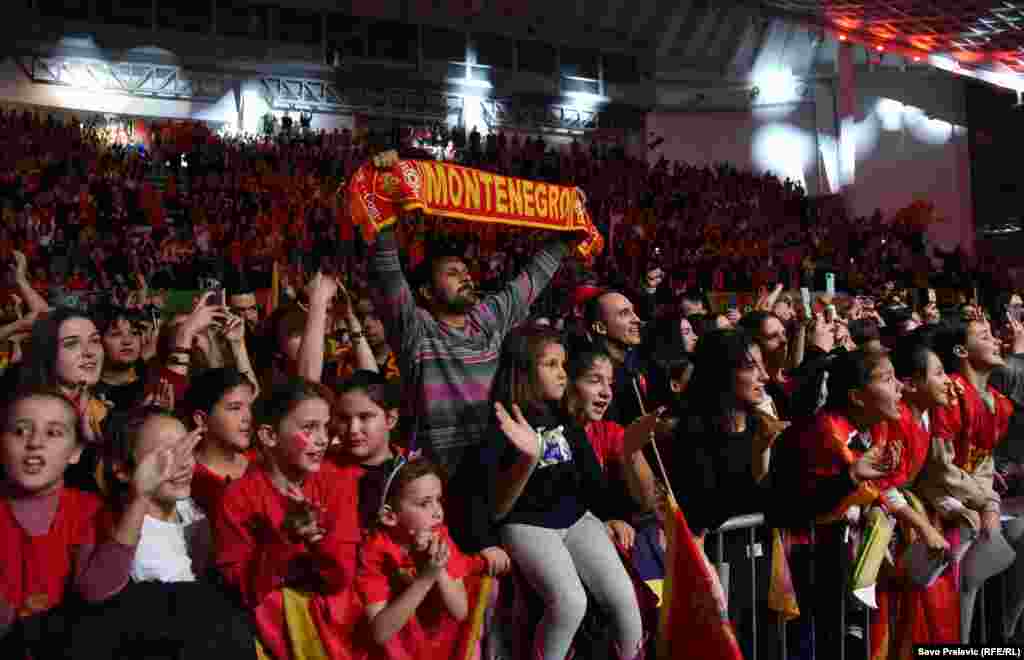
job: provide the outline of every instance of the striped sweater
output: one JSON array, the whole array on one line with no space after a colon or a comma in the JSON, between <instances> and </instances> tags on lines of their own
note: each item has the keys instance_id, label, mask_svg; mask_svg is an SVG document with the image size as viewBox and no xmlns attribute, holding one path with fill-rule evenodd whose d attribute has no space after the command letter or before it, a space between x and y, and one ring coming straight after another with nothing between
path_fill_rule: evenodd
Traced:
<instances>
[{"instance_id":1,"label":"striped sweater","mask_svg":"<svg viewBox=\"0 0 1024 660\"><path fill-rule=\"evenodd\" d=\"M389 343L397 353L405 394L405 413L418 421L416 445L430 451L452 474L466 448L476 445L490 425L489 394L498 366L501 347L507 333L527 319L530 308L554 275L567 251L567 244L561 241L551 243L539 250L525 270L500 292L484 298L468 312L465 327L457 328L437 320L425 309L418 307L412 290L402 272L397 243L392 228L379 233L370 263L375 309L383 322Z\"/></svg>"}]
</instances>

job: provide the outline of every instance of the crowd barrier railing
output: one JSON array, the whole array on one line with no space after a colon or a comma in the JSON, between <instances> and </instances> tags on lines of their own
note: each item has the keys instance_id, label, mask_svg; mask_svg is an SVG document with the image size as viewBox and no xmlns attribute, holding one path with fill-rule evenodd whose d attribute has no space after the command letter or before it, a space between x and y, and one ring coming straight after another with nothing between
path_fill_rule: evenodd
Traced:
<instances>
[{"instance_id":1,"label":"crowd barrier railing","mask_svg":"<svg viewBox=\"0 0 1024 660\"><path fill-rule=\"evenodd\" d=\"M777 641L772 656L785 660L789 658L788 622L767 607L767 594L760 594L762 571L771 571L771 543L765 549L765 538L771 539L764 514L757 513L732 517L709 535L715 540L710 545L709 557L717 571L726 594L731 618L741 607L750 606L744 613L748 618L736 633L742 648L750 651L744 660L759 660L762 654L762 638L769 639L773 634ZM846 642L851 626L862 627L863 657L870 658L872 608L864 607L853 613L848 606L850 592L848 586L838 593L838 649L822 649L823 639L814 638L814 657L847 659ZM983 645L1000 641L997 634L994 639L989 625L990 589L996 589L999 603L1005 603L1009 571L1004 571L981 586L976 603L975 625L971 635L972 641ZM726 548L742 547L749 566L749 603L736 602L737 593L747 590L731 580L735 574L726 552ZM843 534L844 542L836 544L840 557L823 558L834 567L842 567L842 584L849 586L852 568L849 559L849 535ZM818 552L808 552L810 589L815 590L819 570L831 570L831 567L817 566ZM812 603L800 602L803 615L811 614ZM818 530L812 526L810 537L812 546L817 540ZM758 558L767 558L766 566L758 567Z\"/></svg>"}]
</instances>

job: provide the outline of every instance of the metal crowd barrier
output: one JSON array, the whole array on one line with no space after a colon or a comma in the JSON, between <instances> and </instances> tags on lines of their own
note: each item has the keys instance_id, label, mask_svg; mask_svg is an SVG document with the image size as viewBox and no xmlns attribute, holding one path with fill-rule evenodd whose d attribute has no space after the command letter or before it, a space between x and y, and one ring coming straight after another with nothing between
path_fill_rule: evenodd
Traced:
<instances>
[{"instance_id":1,"label":"metal crowd barrier","mask_svg":"<svg viewBox=\"0 0 1024 660\"><path fill-rule=\"evenodd\" d=\"M730 575L731 571L725 555L726 537L732 533L741 532L746 535L746 552L750 570L750 604L749 639L741 639L741 645L750 649L750 657L745 660L759 660L759 638L766 631L759 626L770 624L770 616L763 616L769 612L758 612L762 602L758 596L758 576L757 559L763 556L768 558L770 571L771 545L765 550L758 538L758 531L765 526L764 514L748 514L729 519L711 535L715 537L715 546L711 557L729 600L729 611L734 611ZM986 645L990 638L988 615L989 607L987 589L996 588L1001 597L999 603L1005 603L1007 570L988 581L980 588L976 604L975 629L977 633L972 632L972 640ZM840 593L838 649L836 657L840 660L846 660L846 641L851 614L848 610L849 589L844 588ZM871 645L870 625L872 613L871 608L865 607L857 615L863 615L863 632L864 658L870 657ZM777 618L778 658L788 660L787 622ZM842 584L848 584L852 567L848 557L848 543L839 543L838 548L845 556L837 557L837 565L843 569ZM812 590L817 580L816 552L808 552L810 578ZM815 657L821 659L830 651L818 647L824 640L814 638ZM816 541L816 530L813 526L810 531L812 546ZM800 603L803 612L809 612L811 603Z\"/></svg>"}]
</instances>

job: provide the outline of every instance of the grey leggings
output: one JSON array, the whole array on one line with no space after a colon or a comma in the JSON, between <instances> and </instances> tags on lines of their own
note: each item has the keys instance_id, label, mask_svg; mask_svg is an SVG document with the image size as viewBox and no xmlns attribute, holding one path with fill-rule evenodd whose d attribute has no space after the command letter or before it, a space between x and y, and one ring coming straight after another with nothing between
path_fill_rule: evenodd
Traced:
<instances>
[{"instance_id":1,"label":"grey leggings","mask_svg":"<svg viewBox=\"0 0 1024 660\"><path fill-rule=\"evenodd\" d=\"M619 647L625 659L635 657L642 641L643 629L634 587L602 522L588 512L569 529L554 529L522 524L506 524L499 530L505 548L526 579L542 599L546 609L536 631L533 659L563 660L568 652L575 634L586 612L587 598L583 586L584 582L611 617Z\"/></svg>"}]
</instances>

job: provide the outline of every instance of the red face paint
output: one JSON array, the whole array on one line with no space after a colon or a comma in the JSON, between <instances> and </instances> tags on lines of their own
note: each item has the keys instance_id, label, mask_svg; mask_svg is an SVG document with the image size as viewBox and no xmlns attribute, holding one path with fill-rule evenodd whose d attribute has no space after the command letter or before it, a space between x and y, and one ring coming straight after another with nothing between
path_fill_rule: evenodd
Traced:
<instances>
[{"instance_id":1,"label":"red face paint","mask_svg":"<svg viewBox=\"0 0 1024 660\"><path fill-rule=\"evenodd\" d=\"M319 471L325 453L316 447L312 436L306 432L298 431L288 437L284 445L285 458L292 468L304 473Z\"/></svg>"},{"instance_id":2,"label":"red face paint","mask_svg":"<svg viewBox=\"0 0 1024 660\"><path fill-rule=\"evenodd\" d=\"M295 454L301 454L311 450L312 441L308 434L299 430L290 437L289 451Z\"/></svg>"}]
</instances>

